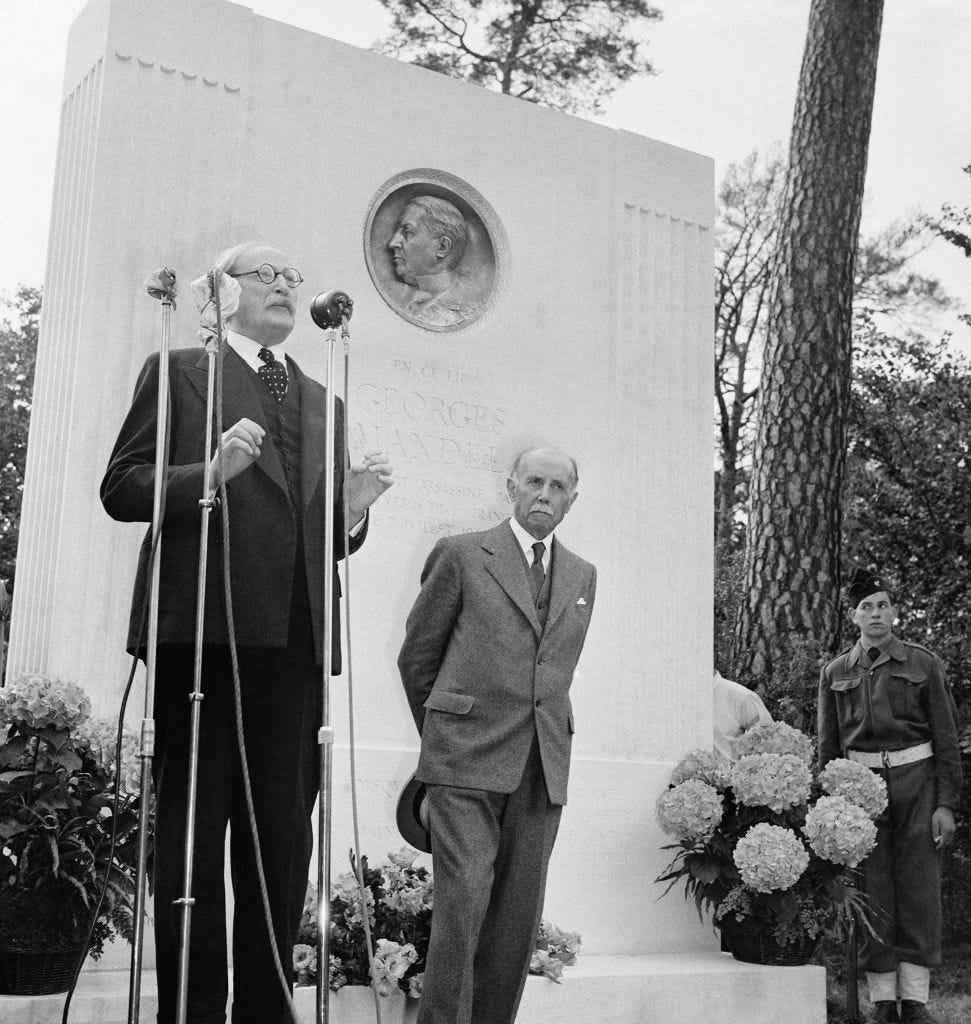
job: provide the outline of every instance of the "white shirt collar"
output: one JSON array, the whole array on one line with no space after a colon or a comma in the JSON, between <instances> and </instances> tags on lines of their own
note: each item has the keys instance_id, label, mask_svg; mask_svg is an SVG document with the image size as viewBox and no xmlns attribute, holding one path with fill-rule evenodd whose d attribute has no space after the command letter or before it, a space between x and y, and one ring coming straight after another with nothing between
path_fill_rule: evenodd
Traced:
<instances>
[{"instance_id":1,"label":"white shirt collar","mask_svg":"<svg viewBox=\"0 0 971 1024\"><path fill-rule=\"evenodd\" d=\"M508 521L513 533L523 552L527 565L531 565L533 561L532 545L538 540L526 531L514 516L511 516ZM556 532L552 532L542 542L546 547L542 558L544 573L549 571L553 538Z\"/></svg>"},{"instance_id":2,"label":"white shirt collar","mask_svg":"<svg viewBox=\"0 0 971 1024\"><path fill-rule=\"evenodd\" d=\"M226 330L226 339L228 344L253 370L258 372L263 363L257 354L265 346L232 330ZM286 341L270 347L277 361L281 361L286 368Z\"/></svg>"}]
</instances>

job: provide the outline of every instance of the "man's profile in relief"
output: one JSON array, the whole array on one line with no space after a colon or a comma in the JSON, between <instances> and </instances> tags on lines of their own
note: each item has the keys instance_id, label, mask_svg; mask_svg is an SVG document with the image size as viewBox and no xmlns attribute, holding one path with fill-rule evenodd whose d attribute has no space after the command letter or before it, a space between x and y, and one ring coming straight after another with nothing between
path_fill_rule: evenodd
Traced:
<instances>
[{"instance_id":1,"label":"man's profile in relief","mask_svg":"<svg viewBox=\"0 0 971 1024\"><path fill-rule=\"evenodd\" d=\"M459 270L468 243L469 233L465 219L457 207L446 200L431 196L415 196L403 207L388 243L395 274L407 287L399 308L408 315L428 326L441 327L458 325L478 315L483 307L467 293L466 282Z\"/></svg>"}]
</instances>

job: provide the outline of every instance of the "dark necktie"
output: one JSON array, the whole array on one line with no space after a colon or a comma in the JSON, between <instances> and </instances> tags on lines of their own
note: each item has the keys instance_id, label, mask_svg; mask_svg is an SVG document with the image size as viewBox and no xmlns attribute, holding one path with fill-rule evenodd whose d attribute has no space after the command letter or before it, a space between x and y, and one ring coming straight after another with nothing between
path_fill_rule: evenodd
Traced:
<instances>
[{"instance_id":1,"label":"dark necktie","mask_svg":"<svg viewBox=\"0 0 971 1024\"><path fill-rule=\"evenodd\" d=\"M263 362L258 371L260 377L266 384L274 398L279 402L283 401L287 391L288 376L284 364L276 360L272 351L264 347L259 350L258 356Z\"/></svg>"},{"instance_id":2,"label":"dark necktie","mask_svg":"<svg viewBox=\"0 0 971 1024\"><path fill-rule=\"evenodd\" d=\"M529 568L529 578L534 604L538 604L545 578L542 560L546 547L542 541L538 541L532 545L533 561Z\"/></svg>"},{"instance_id":3,"label":"dark necktie","mask_svg":"<svg viewBox=\"0 0 971 1024\"><path fill-rule=\"evenodd\" d=\"M876 661L881 655L880 649L876 647L871 647L867 652L870 661L871 667L872 667Z\"/></svg>"}]
</instances>

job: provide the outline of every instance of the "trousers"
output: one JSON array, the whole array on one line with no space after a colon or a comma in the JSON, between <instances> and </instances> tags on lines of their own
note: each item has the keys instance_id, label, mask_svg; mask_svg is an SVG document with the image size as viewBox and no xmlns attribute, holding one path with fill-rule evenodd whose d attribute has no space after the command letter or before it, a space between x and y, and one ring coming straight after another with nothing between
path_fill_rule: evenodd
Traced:
<instances>
[{"instance_id":1,"label":"trousers","mask_svg":"<svg viewBox=\"0 0 971 1024\"><path fill-rule=\"evenodd\" d=\"M230 874L235 903L232 932L233 1024L291 1024L274 962L260 892L238 754L229 648L212 644L204 653L193 885L187 1019L192 1024L225 1024L228 989L224 837L230 830ZM293 631L287 648L239 648L245 745L272 918L273 936L288 983L292 976L292 949L300 922L312 850L312 815L319 782L317 732L320 722L320 681L309 631ZM189 700L194 669L191 645L159 645L156 678L156 721L157 753L153 769L156 792L154 863L156 948L159 997L158 1024L174 1024L176 1017L181 908L173 904L183 891L189 742Z\"/></svg>"},{"instance_id":2,"label":"trousers","mask_svg":"<svg viewBox=\"0 0 971 1024\"><path fill-rule=\"evenodd\" d=\"M863 863L865 891L871 906L871 922L878 936L877 942L871 938L865 957L865 970L876 974L894 972L901 961L929 968L940 964L942 924L940 856L932 840L931 820L936 804L936 789L933 758L886 770L884 777L888 788L888 808L877 820L877 845Z\"/></svg>"},{"instance_id":3,"label":"trousers","mask_svg":"<svg viewBox=\"0 0 971 1024\"><path fill-rule=\"evenodd\" d=\"M563 808L549 802L537 741L535 737L519 787L509 794L431 784L427 791L434 874L434 910L417 1024L514 1024L541 920L548 865Z\"/></svg>"}]
</instances>

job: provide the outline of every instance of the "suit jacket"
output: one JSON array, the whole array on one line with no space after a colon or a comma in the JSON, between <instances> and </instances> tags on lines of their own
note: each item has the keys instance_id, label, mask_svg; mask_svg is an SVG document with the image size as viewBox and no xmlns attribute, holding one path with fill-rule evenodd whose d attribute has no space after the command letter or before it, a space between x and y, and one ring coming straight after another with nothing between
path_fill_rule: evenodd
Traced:
<instances>
[{"instance_id":1,"label":"suit jacket","mask_svg":"<svg viewBox=\"0 0 971 1024\"><path fill-rule=\"evenodd\" d=\"M335 566L323 567L324 529L323 466L325 447L325 389L288 360L291 383L301 389L301 510L294 506L276 447L267 436L258 461L227 483L234 624L238 644L282 648L287 642L299 524L302 520L304 563L318 660L322 660L323 585L334 586L333 669L340 671L339 584ZM158 635L160 642L193 642L195 634L200 523L199 505L208 461L204 446L208 358L203 348L190 348L170 353L169 463L161 545ZM120 521L151 521L153 511L159 358L157 353L147 360L137 380L133 402L120 431L101 488L101 499L109 515ZM245 417L267 428L257 387L258 378L232 349L223 352L223 430ZM223 571L222 512L217 506L210 514L204 635L207 643L227 643ZM144 651L148 631L138 641L148 580L150 530L141 548L133 598L128 643L129 652ZM342 493L346 456L343 447L343 408L338 399L335 415L335 559L343 557ZM364 541L367 523L350 545L352 552Z\"/></svg>"},{"instance_id":2,"label":"suit jacket","mask_svg":"<svg viewBox=\"0 0 971 1024\"><path fill-rule=\"evenodd\" d=\"M407 621L406 636L398 661L402 680L421 738L421 752L416 777L423 782L509 793L518 786L535 733L538 739L548 793L553 804L565 804L574 724L569 689L586 634L595 598L596 568L571 552L554 538L551 556L551 597L545 629L540 625L527 579L522 553L507 521L488 531L442 538L428 557L421 577L421 591Z\"/></svg>"}]
</instances>

